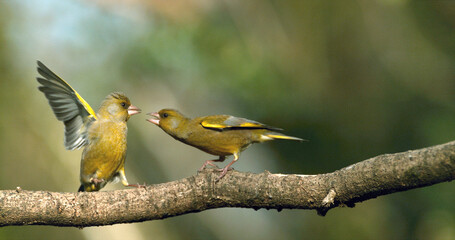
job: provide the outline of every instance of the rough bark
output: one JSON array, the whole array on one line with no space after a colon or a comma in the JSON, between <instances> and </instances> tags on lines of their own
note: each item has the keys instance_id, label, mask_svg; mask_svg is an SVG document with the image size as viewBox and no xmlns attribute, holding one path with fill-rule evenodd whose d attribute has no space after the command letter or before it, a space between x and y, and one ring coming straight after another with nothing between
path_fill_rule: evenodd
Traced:
<instances>
[{"instance_id":1,"label":"rough bark","mask_svg":"<svg viewBox=\"0 0 455 240\"><path fill-rule=\"evenodd\" d=\"M257 174L231 171L217 183L218 171L209 170L181 180L148 186L146 188L88 193L65 193L38 191L26 191L21 189L0 191L0 226L19 225L45 225L82 227L137 222L166 218L216 208L229 207L278 209L316 209L320 215L325 215L328 210L340 206L353 207L355 203L364 201L378 196L453 180L455 176L455 142L450 142L442 145L394 154L384 154L349 166L331 173L315 175L275 174L268 172Z\"/></svg>"}]
</instances>

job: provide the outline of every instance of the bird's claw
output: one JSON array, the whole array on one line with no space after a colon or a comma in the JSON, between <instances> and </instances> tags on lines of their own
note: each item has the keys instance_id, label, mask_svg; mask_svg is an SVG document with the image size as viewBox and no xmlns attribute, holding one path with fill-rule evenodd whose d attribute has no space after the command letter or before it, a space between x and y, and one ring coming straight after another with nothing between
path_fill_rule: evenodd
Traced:
<instances>
[{"instance_id":1,"label":"bird's claw","mask_svg":"<svg viewBox=\"0 0 455 240\"><path fill-rule=\"evenodd\" d=\"M226 169L224 168L216 169L216 171L222 172L223 176L224 175L228 172L226 171L234 170L234 168L231 167L227 168Z\"/></svg>"},{"instance_id":2,"label":"bird's claw","mask_svg":"<svg viewBox=\"0 0 455 240\"><path fill-rule=\"evenodd\" d=\"M204 164L200 169L197 170L197 173L199 173L203 171L206 167Z\"/></svg>"},{"instance_id":3,"label":"bird's claw","mask_svg":"<svg viewBox=\"0 0 455 240\"><path fill-rule=\"evenodd\" d=\"M230 167L226 167L222 169L218 169L216 170L221 172L221 173L218 178L217 178L215 182L217 182L226 175L228 171L233 170L235 169Z\"/></svg>"},{"instance_id":4,"label":"bird's claw","mask_svg":"<svg viewBox=\"0 0 455 240\"><path fill-rule=\"evenodd\" d=\"M142 184L138 184L140 183L136 184L129 184L126 186L130 187L141 188L146 188L146 183Z\"/></svg>"}]
</instances>

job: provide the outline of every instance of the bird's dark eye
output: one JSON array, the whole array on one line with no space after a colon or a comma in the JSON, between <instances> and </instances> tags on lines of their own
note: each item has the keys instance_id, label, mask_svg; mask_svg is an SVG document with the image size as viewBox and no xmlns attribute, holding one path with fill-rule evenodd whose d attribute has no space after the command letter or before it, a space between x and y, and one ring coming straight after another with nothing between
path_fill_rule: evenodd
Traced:
<instances>
[{"instance_id":1,"label":"bird's dark eye","mask_svg":"<svg viewBox=\"0 0 455 240\"><path fill-rule=\"evenodd\" d=\"M121 106L125 108L126 107L126 103L125 102L121 102Z\"/></svg>"},{"instance_id":2,"label":"bird's dark eye","mask_svg":"<svg viewBox=\"0 0 455 240\"><path fill-rule=\"evenodd\" d=\"M168 116L168 113L163 113L162 117L165 118L169 117Z\"/></svg>"}]
</instances>

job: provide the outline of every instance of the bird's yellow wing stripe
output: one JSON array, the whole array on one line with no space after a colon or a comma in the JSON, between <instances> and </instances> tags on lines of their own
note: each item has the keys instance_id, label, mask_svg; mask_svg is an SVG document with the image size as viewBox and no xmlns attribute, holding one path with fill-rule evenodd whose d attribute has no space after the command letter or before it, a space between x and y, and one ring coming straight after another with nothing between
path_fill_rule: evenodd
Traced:
<instances>
[{"instance_id":1,"label":"bird's yellow wing stripe","mask_svg":"<svg viewBox=\"0 0 455 240\"><path fill-rule=\"evenodd\" d=\"M247 122L240 124L240 127L254 127L252 128L257 127L261 127L259 128L265 127L265 125L257 123Z\"/></svg>"},{"instance_id":2,"label":"bird's yellow wing stripe","mask_svg":"<svg viewBox=\"0 0 455 240\"><path fill-rule=\"evenodd\" d=\"M203 127L210 128L224 129L224 128L228 127L228 126L220 124L216 124L205 122L207 121L202 121L201 124Z\"/></svg>"},{"instance_id":3,"label":"bird's yellow wing stripe","mask_svg":"<svg viewBox=\"0 0 455 240\"><path fill-rule=\"evenodd\" d=\"M299 141L303 141L305 140L300 138L284 135L285 134L273 133L267 133L269 134L265 134L265 136L270 137L274 139L279 139L292 140Z\"/></svg>"},{"instance_id":4,"label":"bird's yellow wing stripe","mask_svg":"<svg viewBox=\"0 0 455 240\"><path fill-rule=\"evenodd\" d=\"M91 107L77 92L69 85L67 86L70 86L72 88L76 95L79 100L90 115L89 117L92 117L97 120L97 119L96 115L94 111Z\"/></svg>"}]
</instances>

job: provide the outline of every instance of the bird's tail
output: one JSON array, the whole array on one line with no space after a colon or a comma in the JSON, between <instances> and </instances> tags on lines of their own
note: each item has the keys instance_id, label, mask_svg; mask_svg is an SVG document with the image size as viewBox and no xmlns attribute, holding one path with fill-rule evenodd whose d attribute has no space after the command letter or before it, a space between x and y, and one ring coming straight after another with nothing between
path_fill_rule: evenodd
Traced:
<instances>
[{"instance_id":1,"label":"bird's tail","mask_svg":"<svg viewBox=\"0 0 455 240\"><path fill-rule=\"evenodd\" d=\"M81 185L78 190L78 192L85 192L85 188L84 185L81 184Z\"/></svg>"},{"instance_id":2,"label":"bird's tail","mask_svg":"<svg viewBox=\"0 0 455 240\"><path fill-rule=\"evenodd\" d=\"M309 141L307 140L296 137L290 136L277 132L268 132L264 134L263 135L263 136L273 139L282 139L287 140L304 141Z\"/></svg>"}]
</instances>

